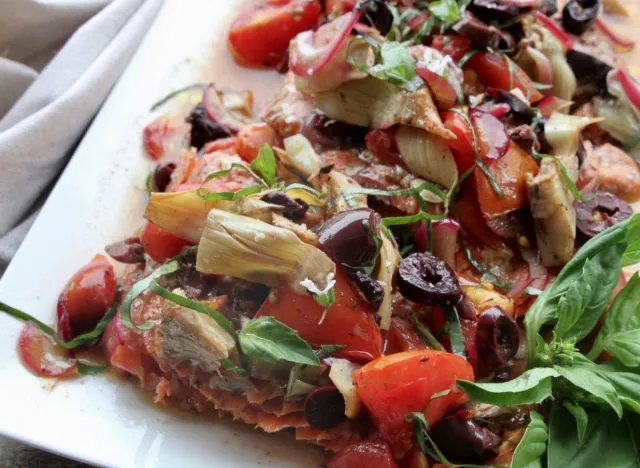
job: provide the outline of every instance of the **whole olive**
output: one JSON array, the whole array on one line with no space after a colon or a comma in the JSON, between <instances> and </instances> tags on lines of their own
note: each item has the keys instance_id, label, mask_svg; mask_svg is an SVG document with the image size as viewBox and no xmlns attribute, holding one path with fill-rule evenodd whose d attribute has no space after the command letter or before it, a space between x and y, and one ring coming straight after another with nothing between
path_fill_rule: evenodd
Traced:
<instances>
[{"instance_id":1,"label":"whole olive","mask_svg":"<svg viewBox=\"0 0 640 468\"><path fill-rule=\"evenodd\" d=\"M398 287L402 296L416 303L434 306L451 306L457 304L462 297L462 292L454 271L442 260L429 253L415 253L403 259L398 269Z\"/></svg>"},{"instance_id":2,"label":"whole olive","mask_svg":"<svg viewBox=\"0 0 640 468\"><path fill-rule=\"evenodd\" d=\"M301 221L304 217L309 207L306 203L301 200L294 200L281 191L276 191L274 192L270 192L261 197L261 200L272 204L284 207L283 216L295 222Z\"/></svg>"},{"instance_id":3,"label":"whole olive","mask_svg":"<svg viewBox=\"0 0 640 468\"><path fill-rule=\"evenodd\" d=\"M600 4L599 0L571 0L564 6L562 13L562 24L564 29L569 32L578 36L583 34L594 22L598 14L600 8Z\"/></svg>"},{"instance_id":4,"label":"whole olive","mask_svg":"<svg viewBox=\"0 0 640 468\"><path fill-rule=\"evenodd\" d=\"M526 103L511 93L503 90L497 90L491 92L493 98L496 102L508 104L511 110L512 115L519 121L523 123L531 123L536 116L536 114L530 106Z\"/></svg>"},{"instance_id":5,"label":"whole olive","mask_svg":"<svg viewBox=\"0 0 640 468\"><path fill-rule=\"evenodd\" d=\"M231 135L224 129L224 127L209 118L203 104L200 103L195 106L185 121L191 125L190 136L190 146L196 147L199 151L207 142L226 137Z\"/></svg>"},{"instance_id":6,"label":"whole olive","mask_svg":"<svg viewBox=\"0 0 640 468\"><path fill-rule=\"evenodd\" d=\"M330 385L317 388L307 395L304 404L304 413L309 425L317 429L325 430L330 429L338 425L346 419L345 412L345 403L344 398L337 388Z\"/></svg>"},{"instance_id":7,"label":"whole olive","mask_svg":"<svg viewBox=\"0 0 640 468\"><path fill-rule=\"evenodd\" d=\"M608 95L607 80L607 76L613 68L609 64L590 54L574 49L572 49L566 52L566 58L567 62L576 76L578 86L575 95L587 100L594 95Z\"/></svg>"},{"instance_id":8,"label":"whole olive","mask_svg":"<svg viewBox=\"0 0 640 468\"><path fill-rule=\"evenodd\" d=\"M511 37L494 26L485 23L468 10L464 10L461 19L453 25L453 30L459 34L468 38L473 43L480 46L495 49L509 49L515 45L515 41Z\"/></svg>"},{"instance_id":9,"label":"whole olive","mask_svg":"<svg viewBox=\"0 0 640 468\"><path fill-rule=\"evenodd\" d=\"M153 173L152 179L154 191L163 192L165 191L171 180L171 176L176 167L176 163L169 163L165 164L161 164L157 165Z\"/></svg>"},{"instance_id":10,"label":"whole olive","mask_svg":"<svg viewBox=\"0 0 640 468\"><path fill-rule=\"evenodd\" d=\"M366 134L370 128L348 124L344 122L338 121L318 112L311 112L305 119L302 127L301 132L314 146L318 145L324 149L341 149L364 148Z\"/></svg>"},{"instance_id":11,"label":"whole olive","mask_svg":"<svg viewBox=\"0 0 640 468\"><path fill-rule=\"evenodd\" d=\"M110 257L119 262L129 264L141 263L145 261L144 254L144 249L141 244L139 237L131 237L124 240L110 244L105 247L105 251Z\"/></svg>"},{"instance_id":12,"label":"whole olive","mask_svg":"<svg viewBox=\"0 0 640 468\"><path fill-rule=\"evenodd\" d=\"M434 442L449 461L458 464L480 464L497 455L499 447L502 441L500 437L486 428L473 421L456 417L445 417L432 427L431 436Z\"/></svg>"},{"instance_id":13,"label":"whole olive","mask_svg":"<svg viewBox=\"0 0 640 468\"><path fill-rule=\"evenodd\" d=\"M384 297L384 289L380 282L374 279L362 269L356 268L345 267L345 271L350 279L370 305L371 305L373 310L378 311Z\"/></svg>"},{"instance_id":14,"label":"whole olive","mask_svg":"<svg viewBox=\"0 0 640 468\"><path fill-rule=\"evenodd\" d=\"M495 306L485 310L479 318L478 321L475 340L479 355L483 359L491 362L504 364L514 357L518 351L519 341L519 331L516 322L499 307Z\"/></svg>"},{"instance_id":15,"label":"whole olive","mask_svg":"<svg viewBox=\"0 0 640 468\"><path fill-rule=\"evenodd\" d=\"M381 219L378 213L368 208L358 208L353 210L343 211L324 223L318 232L318 241L323 251L336 263L343 264L354 267L368 264L373 260L377 250L376 240L374 236L379 236Z\"/></svg>"},{"instance_id":16,"label":"whole olive","mask_svg":"<svg viewBox=\"0 0 640 468\"><path fill-rule=\"evenodd\" d=\"M379 31L381 35L386 35L390 30L393 24L393 14L385 2L378 0L365 0L360 5L360 9L362 12L360 22L374 27Z\"/></svg>"},{"instance_id":17,"label":"whole olive","mask_svg":"<svg viewBox=\"0 0 640 468\"><path fill-rule=\"evenodd\" d=\"M625 220L633 215L633 209L627 202L618 198L614 195L608 192L598 192L592 199L585 201L578 201L574 202L574 207L576 211L576 222L577 228L580 232L589 237L595 236L609 227Z\"/></svg>"}]
</instances>

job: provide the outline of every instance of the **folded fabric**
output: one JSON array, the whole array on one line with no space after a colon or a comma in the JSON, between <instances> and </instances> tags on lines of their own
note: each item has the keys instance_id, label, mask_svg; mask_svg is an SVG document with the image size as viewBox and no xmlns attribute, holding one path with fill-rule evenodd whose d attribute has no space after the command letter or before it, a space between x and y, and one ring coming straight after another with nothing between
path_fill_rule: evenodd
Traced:
<instances>
[{"instance_id":1,"label":"folded fabric","mask_svg":"<svg viewBox=\"0 0 640 468\"><path fill-rule=\"evenodd\" d=\"M71 152L133 55L161 7L163 0L71 0L55 3L32 0L4 0L0 17L0 168L0 275L6 267L34 219L40 203L66 163Z\"/></svg>"}]
</instances>

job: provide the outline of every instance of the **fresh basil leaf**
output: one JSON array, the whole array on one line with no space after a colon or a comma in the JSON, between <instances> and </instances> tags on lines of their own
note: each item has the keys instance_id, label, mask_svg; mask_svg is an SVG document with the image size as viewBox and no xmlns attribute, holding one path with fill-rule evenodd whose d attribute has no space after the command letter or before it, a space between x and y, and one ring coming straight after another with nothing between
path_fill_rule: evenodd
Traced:
<instances>
[{"instance_id":1,"label":"fresh basil leaf","mask_svg":"<svg viewBox=\"0 0 640 468\"><path fill-rule=\"evenodd\" d=\"M109 367L105 365L98 365L87 363L79 360L77 370L82 375L96 375L105 372Z\"/></svg>"},{"instance_id":2,"label":"fresh basil leaf","mask_svg":"<svg viewBox=\"0 0 640 468\"><path fill-rule=\"evenodd\" d=\"M324 344L326 345L321 345L320 349L315 351L315 352L319 359L320 359L324 358L333 353L345 347L345 345L328 345Z\"/></svg>"},{"instance_id":3,"label":"fresh basil leaf","mask_svg":"<svg viewBox=\"0 0 640 468\"><path fill-rule=\"evenodd\" d=\"M562 403L568 412L569 411L574 417L576 421L577 430L578 436L578 440L581 442L584 438L588 422L588 415L585 409L581 406L573 401L567 400Z\"/></svg>"},{"instance_id":4,"label":"fresh basil leaf","mask_svg":"<svg viewBox=\"0 0 640 468\"><path fill-rule=\"evenodd\" d=\"M260 149L258 155L251 164L251 168L260 175L270 188L275 183L276 177L276 159L272 147L266 142Z\"/></svg>"},{"instance_id":5,"label":"fresh basil leaf","mask_svg":"<svg viewBox=\"0 0 640 468\"><path fill-rule=\"evenodd\" d=\"M379 49L379 53L380 63L371 66L364 69L370 75L378 79L387 81L394 85L413 92L423 86L423 82L417 75L414 62L409 55L403 44L396 42L384 42Z\"/></svg>"},{"instance_id":6,"label":"fresh basil leaf","mask_svg":"<svg viewBox=\"0 0 640 468\"><path fill-rule=\"evenodd\" d=\"M232 324L223 314L201 302L195 301L181 295L172 292L162 287L153 279L149 285L149 289L156 294L178 305L201 313L210 317L214 320L233 337L235 337L235 332Z\"/></svg>"},{"instance_id":7,"label":"fresh basil leaf","mask_svg":"<svg viewBox=\"0 0 640 468\"><path fill-rule=\"evenodd\" d=\"M541 458L547 450L548 430L543 418L539 413L532 411L530 415L531 420L521 440L518 444L515 450L511 461L510 468L542 468L542 463Z\"/></svg>"},{"instance_id":8,"label":"fresh basil leaf","mask_svg":"<svg viewBox=\"0 0 640 468\"><path fill-rule=\"evenodd\" d=\"M221 200L237 200L252 194L257 193L263 190L265 187L259 184L255 184L250 186L246 187L235 192L203 192L201 188L198 188L196 192L204 201Z\"/></svg>"},{"instance_id":9,"label":"fresh basil leaf","mask_svg":"<svg viewBox=\"0 0 640 468\"><path fill-rule=\"evenodd\" d=\"M520 376L510 381L502 383L476 383L469 381L459 380L457 383L460 388L474 400L502 407L530 404L536 404L541 402L552 396L552 379L560 375L557 371L551 368L534 368L527 371Z\"/></svg>"},{"instance_id":10,"label":"fresh basil leaf","mask_svg":"<svg viewBox=\"0 0 640 468\"><path fill-rule=\"evenodd\" d=\"M455 0L439 0L434 2L428 3L428 7L433 16L444 23L445 27L451 25L460 19L460 8Z\"/></svg>"},{"instance_id":11,"label":"fresh basil leaf","mask_svg":"<svg viewBox=\"0 0 640 468\"><path fill-rule=\"evenodd\" d=\"M552 408L549 426L549 446L547 454L547 467L578 468L600 467L613 468L625 468L640 467L640 459L633 437L635 419L625 417L622 424L613 412L591 408L587 410L588 422L583 439L579 440L574 421L570 414L563 405L555 401Z\"/></svg>"},{"instance_id":12,"label":"fresh basil leaf","mask_svg":"<svg viewBox=\"0 0 640 468\"><path fill-rule=\"evenodd\" d=\"M640 365L640 277L637 272L629 281L625 287L619 292L606 316L604 323L595 341L593 349L589 352L588 357L595 360L603 351L607 351L617 358L626 366L635 367Z\"/></svg>"},{"instance_id":13,"label":"fresh basil leaf","mask_svg":"<svg viewBox=\"0 0 640 468\"><path fill-rule=\"evenodd\" d=\"M135 283L127 293L123 300L120 313L122 322L127 328L135 328L139 330L149 330L157 324L152 321L148 321L140 325L133 325L131 318L131 306L134 300L141 294L148 289L152 282L162 276L178 271L181 267L179 260L175 259L162 265L151 273L150 275Z\"/></svg>"},{"instance_id":14,"label":"fresh basil leaf","mask_svg":"<svg viewBox=\"0 0 640 468\"><path fill-rule=\"evenodd\" d=\"M555 334L561 338L565 339L574 338L577 342L588 335L597 323L604 309L610 300L613 291L619 280L620 268L620 259L624 251L624 245L612 245L597 254L592 258L585 261L581 275L570 286L563 297L559 300L556 315L558 321L554 328Z\"/></svg>"},{"instance_id":15,"label":"fresh basil leaf","mask_svg":"<svg viewBox=\"0 0 640 468\"><path fill-rule=\"evenodd\" d=\"M640 414L640 367L628 368L615 359L610 359L605 363L597 367L599 371L615 388L623 406L627 409Z\"/></svg>"},{"instance_id":16,"label":"fresh basil leaf","mask_svg":"<svg viewBox=\"0 0 640 468\"><path fill-rule=\"evenodd\" d=\"M563 366L553 366L558 373L581 391L586 392L609 405L621 419L622 417L622 405L615 389L611 383L599 374L597 366L589 361L582 363L575 363L571 365Z\"/></svg>"},{"instance_id":17,"label":"fresh basil leaf","mask_svg":"<svg viewBox=\"0 0 640 468\"><path fill-rule=\"evenodd\" d=\"M332 287L325 292L321 294L314 294L313 297L316 302L320 305L326 309L335 303L336 298L335 297L335 289L336 288Z\"/></svg>"},{"instance_id":18,"label":"fresh basil leaf","mask_svg":"<svg viewBox=\"0 0 640 468\"><path fill-rule=\"evenodd\" d=\"M629 220L628 225L626 240L628 246L622 258L622 267L640 262L640 215L636 214Z\"/></svg>"},{"instance_id":19,"label":"fresh basil leaf","mask_svg":"<svg viewBox=\"0 0 640 468\"><path fill-rule=\"evenodd\" d=\"M320 361L307 342L300 337L294 330L272 317L263 316L249 321L238 333L239 342L243 352L251 358L258 359L268 362L288 361L294 363L312 365L319 365Z\"/></svg>"},{"instance_id":20,"label":"fresh basil leaf","mask_svg":"<svg viewBox=\"0 0 640 468\"><path fill-rule=\"evenodd\" d=\"M560 300L571 286L582 274L584 265L587 260L594 257L602 250L614 245L627 245L627 229L631 220L638 219L639 215L635 215L630 219L614 225L588 241L565 266L561 271L553 284L546 288L529 309L524 320L529 348L529 358L532 363L535 355L535 349L537 341L536 337L542 326L553 320Z\"/></svg>"},{"instance_id":21,"label":"fresh basil leaf","mask_svg":"<svg viewBox=\"0 0 640 468\"><path fill-rule=\"evenodd\" d=\"M464 342L459 318L456 309L451 306L442 306L441 309L448 326L448 331L452 352L464 357L466 356Z\"/></svg>"}]
</instances>

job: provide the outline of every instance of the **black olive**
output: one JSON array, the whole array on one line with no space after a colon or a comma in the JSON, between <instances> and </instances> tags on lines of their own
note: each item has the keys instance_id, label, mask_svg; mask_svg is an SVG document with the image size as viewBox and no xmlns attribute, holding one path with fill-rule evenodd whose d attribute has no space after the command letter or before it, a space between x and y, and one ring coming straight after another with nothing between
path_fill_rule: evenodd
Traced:
<instances>
[{"instance_id":1,"label":"black olive","mask_svg":"<svg viewBox=\"0 0 640 468\"><path fill-rule=\"evenodd\" d=\"M548 16L552 16L556 14L558 10L557 4L557 0L542 0L542 3L539 8L544 14Z\"/></svg>"},{"instance_id":2,"label":"black olive","mask_svg":"<svg viewBox=\"0 0 640 468\"><path fill-rule=\"evenodd\" d=\"M458 464L480 464L497 455L502 439L488 429L471 420L467 420L454 417L445 417L431 428L431 436L434 442L449 461Z\"/></svg>"},{"instance_id":3,"label":"black olive","mask_svg":"<svg viewBox=\"0 0 640 468\"><path fill-rule=\"evenodd\" d=\"M300 222L304 217L309 207L303 200L294 200L281 191L266 193L261 199L263 201L284 207L283 216L295 222Z\"/></svg>"},{"instance_id":4,"label":"black olive","mask_svg":"<svg viewBox=\"0 0 640 468\"><path fill-rule=\"evenodd\" d=\"M336 387L328 385L317 388L307 395L304 404L304 413L309 425L317 429L324 430L330 429L338 425L346 419L345 412L345 402L343 397Z\"/></svg>"},{"instance_id":5,"label":"black olive","mask_svg":"<svg viewBox=\"0 0 640 468\"><path fill-rule=\"evenodd\" d=\"M463 297L461 301L456 305L456 309L460 318L465 320L476 321L478 312L474 304L467 298Z\"/></svg>"},{"instance_id":6,"label":"black olive","mask_svg":"<svg viewBox=\"0 0 640 468\"><path fill-rule=\"evenodd\" d=\"M313 145L320 145L324 150L337 149L365 149L365 137L370 128L349 124L329 118L325 115L313 111L305 120L301 132Z\"/></svg>"},{"instance_id":7,"label":"black olive","mask_svg":"<svg viewBox=\"0 0 640 468\"><path fill-rule=\"evenodd\" d=\"M377 251L376 239L371 235L379 236L381 219L379 214L368 208L359 208L342 212L325 222L318 232L318 241L323 251L334 261L339 264L345 264L353 267L365 265L372 261Z\"/></svg>"},{"instance_id":8,"label":"black olive","mask_svg":"<svg viewBox=\"0 0 640 468\"><path fill-rule=\"evenodd\" d=\"M531 153L534 147L535 141L535 133L528 124L523 124L516 127L510 128L507 131L508 135L513 142L528 153Z\"/></svg>"},{"instance_id":9,"label":"black olive","mask_svg":"<svg viewBox=\"0 0 640 468\"><path fill-rule=\"evenodd\" d=\"M345 271L351 280L361 293L362 295L372 307L373 310L378 311L384 297L384 289L381 284L381 283L371 277L371 276L361 269L345 267Z\"/></svg>"},{"instance_id":10,"label":"black olive","mask_svg":"<svg viewBox=\"0 0 640 468\"><path fill-rule=\"evenodd\" d=\"M129 264L141 263L145 261L144 256L144 249L141 244L139 237L132 237L124 240L107 245L105 248L106 253L115 260L122 263Z\"/></svg>"},{"instance_id":11,"label":"black olive","mask_svg":"<svg viewBox=\"0 0 640 468\"><path fill-rule=\"evenodd\" d=\"M508 37L494 26L490 26L484 23L469 11L465 10L462 15L462 18L453 26L453 30L469 39L473 43L484 47L488 47L492 49L508 49L516 45L512 37Z\"/></svg>"},{"instance_id":12,"label":"black olive","mask_svg":"<svg viewBox=\"0 0 640 468\"><path fill-rule=\"evenodd\" d=\"M536 115L532 108L526 103L511 93L503 90L491 90L490 94L495 101L499 103L506 103L510 108L512 116L522 123L530 124Z\"/></svg>"},{"instance_id":13,"label":"black olive","mask_svg":"<svg viewBox=\"0 0 640 468\"><path fill-rule=\"evenodd\" d=\"M599 0L570 0L563 9L562 14L562 25L565 30L573 34L580 36L594 23L599 12L600 6Z\"/></svg>"},{"instance_id":14,"label":"black olive","mask_svg":"<svg viewBox=\"0 0 640 468\"><path fill-rule=\"evenodd\" d=\"M207 142L230 136L230 134L219 124L209 118L203 104L200 103L194 107L189 115L186 119L186 122L191 124L190 139L190 145L197 148L199 151Z\"/></svg>"},{"instance_id":15,"label":"black olive","mask_svg":"<svg viewBox=\"0 0 640 468\"><path fill-rule=\"evenodd\" d=\"M484 311L478 320L476 335L476 345L481 358L491 362L504 364L514 357L517 352L519 344L519 331L516 322L503 311L500 307L494 306Z\"/></svg>"},{"instance_id":16,"label":"black olive","mask_svg":"<svg viewBox=\"0 0 640 468\"><path fill-rule=\"evenodd\" d=\"M177 165L173 163L163 164L157 165L153 173L153 187L154 191L164 192L171 180L171 176Z\"/></svg>"},{"instance_id":17,"label":"black olive","mask_svg":"<svg viewBox=\"0 0 640 468\"><path fill-rule=\"evenodd\" d=\"M625 220L634 214L631 206L625 201L608 192L598 192L593 199L586 201L577 201L573 203L576 211L576 219L577 229L586 236L592 237L597 235L609 227Z\"/></svg>"},{"instance_id":18,"label":"black olive","mask_svg":"<svg viewBox=\"0 0 640 468\"><path fill-rule=\"evenodd\" d=\"M360 22L367 25L375 27L384 37L391 29L394 17L390 9L383 1L377 0L366 0L360 4L360 9L362 12Z\"/></svg>"},{"instance_id":19,"label":"black olive","mask_svg":"<svg viewBox=\"0 0 640 468\"><path fill-rule=\"evenodd\" d=\"M449 306L457 304L463 295L454 271L442 260L426 252L424 253L415 253L403 259L398 269L398 287L402 296L416 303L434 306Z\"/></svg>"},{"instance_id":20,"label":"black olive","mask_svg":"<svg viewBox=\"0 0 640 468\"><path fill-rule=\"evenodd\" d=\"M502 23L514 19L529 10L531 8L521 7L517 6L514 2L507 2L499 0L474 0L468 7L468 9L485 22L491 22L496 21Z\"/></svg>"},{"instance_id":21,"label":"black olive","mask_svg":"<svg viewBox=\"0 0 640 468\"><path fill-rule=\"evenodd\" d=\"M607 85L607 75L613 69L610 65L591 55L575 49L567 51L566 58L568 63L575 75L577 79L578 90L576 91L576 95L583 96L583 100L587 100L594 95L598 94L608 96Z\"/></svg>"}]
</instances>

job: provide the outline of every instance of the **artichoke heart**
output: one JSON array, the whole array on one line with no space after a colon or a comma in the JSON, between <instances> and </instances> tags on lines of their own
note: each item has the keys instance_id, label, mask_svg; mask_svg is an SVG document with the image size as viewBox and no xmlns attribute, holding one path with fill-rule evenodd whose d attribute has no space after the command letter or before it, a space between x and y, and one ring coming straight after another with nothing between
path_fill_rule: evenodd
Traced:
<instances>
[{"instance_id":1,"label":"artichoke heart","mask_svg":"<svg viewBox=\"0 0 640 468\"><path fill-rule=\"evenodd\" d=\"M453 154L442 138L438 136L417 128L406 126L400 126L396 133L396 141L401 155L409 170L420 177L448 188L452 187L458 179L458 169Z\"/></svg>"},{"instance_id":2,"label":"artichoke heart","mask_svg":"<svg viewBox=\"0 0 640 468\"><path fill-rule=\"evenodd\" d=\"M351 178L340 172L332 170L328 175L327 179L328 199L328 212L329 218L334 216L338 213L354 208L363 207L367 207L367 196L362 194L353 195L345 194L345 191L361 189L361 185L356 182Z\"/></svg>"},{"instance_id":3,"label":"artichoke heart","mask_svg":"<svg viewBox=\"0 0 640 468\"><path fill-rule=\"evenodd\" d=\"M145 211L144 217L166 231L185 240L197 243L200 239L209 211L214 208L226 210L266 222L271 222L273 211L280 211L281 207L252 198L242 198L233 201L221 200L214 200L206 201L198 195L196 190L168 193L152 192Z\"/></svg>"},{"instance_id":4,"label":"artichoke heart","mask_svg":"<svg viewBox=\"0 0 640 468\"><path fill-rule=\"evenodd\" d=\"M605 119L601 118L582 117L569 115L554 111L544 126L545 135L549 143L554 150L554 155L575 155L578 149L580 132L589 125L600 122Z\"/></svg>"},{"instance_id":5,"label":"artichoke heart","mask_svg":"<svg viewBox=\"0 0 640 468\"><path fill-rule=\"evenodd\" d=\"M259 220L213 208L209 213L197 254L196 268L200 273L226 275L272 286L285 282L300 292L307 292L299 283L307 278L321 288L326 287L327 279L335 276L335 264L319 249L303 242L290 230L274 226Z\"/></svg>"},{"instance_id":6,"label":"artichoke heart","mask_svg":"<svg viewBox=\"0 0 640 468\"><path fill-rule=\"evenodd\" d=\"M438 135L445 139L455 139L455 135L444 127L429 90L425 87L413 92L408 92L386 81L380 80L373 77L369 77L361 80L350 81L336 89L315 95L315 105L331 118L351 124L375 128L387 128L397 124L403 124L417 127Z\"/></svg>"},{"instance_id":7,"label":"artichoke heart","mask_svg":"<svg viewBox=\"0 0 640 468\"><path fill-rule=\"evenodd\" d=\"M284 139L285 153L278 153L284 163L292 167L308 178L319 172L320 168L319 157L308 139L301 134L297 134Z\"/></svg>"},{"instance_id":8,"label":"artichoke heart","mask_svg":"<svg viewBox=\"0 0 640 468\"><path fill-rule=\"evenodd\" d=\"M352 374L359 366L345 359L339 359L337 358L332 361L329 377L339 391L342 395L345 401L345 415L350 419L355 419L359 414L363 405L357 394L355 386L353 382Z\"/></svg>"},{"instance_id":9,"label":"artichoke heart","mask_svg":"<svg viewBox=\"0 0 640 468\"><path fill-rule=\"evenodd\" d=\"M212 318L206 315L181 306L170 301L162 299L161 324L150 331L151 339L155 353L158 357L173 367L186 363L200 367L204 372L213 372L217 370L221 359L226 359L235 354L235 342L232 336L227 332ZM182 291L175 289L175 293L183 295Z\"/></svg>"},{"instance_id":10,"label":"artichoke heart","mask_svg":"<svg viewBox=\"0 0 640 468\"><path fill-rule=\"evenodd\" d=\"M384 330L388 330L391 324L391 316L393 311L392 300L394 281L394 276L402 259L399 252L392 242L386 235L381 235L381 246L375 279L381 283L384 289L384 298L378 310L381 319L380 324L380 328Z\"/></svg>"}]
</instances>

